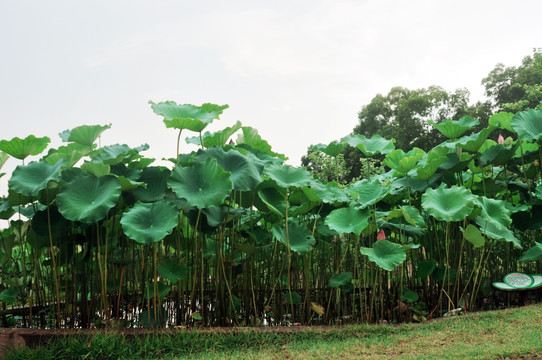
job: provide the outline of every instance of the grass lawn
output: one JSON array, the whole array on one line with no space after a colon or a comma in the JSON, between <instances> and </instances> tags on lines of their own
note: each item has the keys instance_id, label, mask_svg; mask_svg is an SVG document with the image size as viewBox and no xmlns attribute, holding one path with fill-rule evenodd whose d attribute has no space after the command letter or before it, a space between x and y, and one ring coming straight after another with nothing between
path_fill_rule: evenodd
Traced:
<instances>
[{"instance_id":1,"label":"grass lawn","mask_svg":"<svg viewBox=\"0 0 542 360\"><path fill-rule=\"evenodd\" d=\"M6 359L202 359L487 359L542 358L542 304L519 308L472 314L431 321L424 324L380 325L360 325L326 328L309 328L301 327L281 329L239 330L229 332L201 331L183 331L173 334L163 334L129 339L119 335L105 334L88 337L70 337L52 342L46 347L9 353Z\"/></svg>"}]
</instances>

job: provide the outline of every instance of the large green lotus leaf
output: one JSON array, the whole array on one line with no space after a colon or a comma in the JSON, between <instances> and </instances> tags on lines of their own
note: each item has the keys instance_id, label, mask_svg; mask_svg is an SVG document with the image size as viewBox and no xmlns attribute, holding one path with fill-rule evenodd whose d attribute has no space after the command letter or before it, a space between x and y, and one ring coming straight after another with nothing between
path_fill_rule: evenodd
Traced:
<instances>
[{"instance_id":1,"label":"large green lotus leaf","mask_svg":"<svg viewBox=\"0 0 542 360\"><path fill-rule=\"evenodd\" d=\"M418 226L416 227L424 228L426 225L425 221L416 207L405 205L406 206L401 206L401 211L403 216L407 222L413 226Z\"/></svg>"},{"instance_id":2,"label":"large green lotus leaf","mask_svg":"<svg viewBox=\"0 0 542 360\"><path fill-rule=\"evenodd\" d=\"M363 229L367 227L370 214L368 210L359 210L352 207L345 207L347 208L334 209L325 219L325 224L331 229L336 231L341 234L344 233L353 233L359 235Z\"/></svg>"},{"instance_id":3,"label":"large green lotus leaf","mask_svg":"<svg viewBox=\"0 0 542 360\"><path fill-rule=\"evenodd\" d=\"M353 147L357 147L365 156L373 156L377 154L389 154L395 149L394 140L388 140L378 135L375 135L370 138L369 139L362 135L351 135L342 139L342 142L348 144Z\"/></svg>"},{"instance_id":4,"label":"large green lotus leaf","mask_svg":"<svg viewBox=\"0 0 542 360\"><path fill-rule=\"evenodd\" d=\"M392 219L389 221L382 219L377 219L377 223L380 228L395 229L402 233L406 234L413 237L420 237L424 235L425 229L421 227L411 225L407 223L401 219Z\"/></svg>"},{"instance_id":5,"label":"large green lotus leaf","mask_svg":"<svg viewBox=\"0 0 542 360\"><path fill-rule=\"evenodd\" d=\"M438 220L447 222L458 221L462 220L469 215L473 211L475 197L466 189L462 187L455 186L448 188L428 189L422 196L422 206L427 213Z\"/></svg>"},{"instance_id":6,"label":"large green lotus leaf","mask_svg":"<svg viewBox=\"0 0 542 360\"><path fill-rule=\"evenodd\" d=\"M201 137L197 136L186 138L186 142L189 144L201 145L201 140L203 140L203 146L206 148L217 146L221 146L225 145L232 135L240 129L242 125L241 122L237 121L236 124L231 127L227 127L222 130L212 133L208 132L204 133Z\"/></svg>"},{"instance_id":7,"label":"large green lotus leaf","mask_svg":"<svg viewBox=\"0 0 542 360\"><path fill-rule=\"evenodd\" d=\"M507 203L509 202L502 200L497 200L481 196L476 200L477 204L481 207L481 211L480 215L485 221L494 222L504 227L509 227L512 222L511 216L511 212L508 208Z\"/></svg>"},{"instance_id":8,"label":"large green lotus leaf","mask_svg":"<svg viewBox=\"0 0 542 360\"><path fill-rule=\"evenodd\" d=\"M86 161L79 167L86 172L94 175L97 177L105 176L110 174L111 170L109 165L103 163L99 163Z\"/></svg>"},{"instance_id":9,"label":"large green lotus leaf","mask_svg":"<svg viewBox=\"0 0 542 360\"><path fill-rule=\"evenodd\" d=\"M188 273L188 266L185 264L179 264L176 259L167 259L157 266L158 271L161 276L173 283L175 283L187 277Z\"/></svg>"},{"instance_id":10,"label":"large green lotus leaf","mask_svg":"<svg viewBox=\"0 0 542 360\"><path fill-rule=\"evenodd\" d=\"M501 144L497 144L484 151L480 157L480 163L484 166L488 164L497 165L506 165L509 161L515 154L520 145L519 141L511 146L505 146Z\"/></svg>"},{"instance_id":11,"label":"large green lotus leaf","mask_svg":"<svg viewBox=\"0 0 542 360\"><path fill-rule=\"evenodd\" d=\"M283 225L277 225L272 228L272 232L275 237L281 242L287 246L289 237L289 241L290 249L294 252L302 254L309 252L312 249L316 242L310 231L309 231L305 225L289 220L288 223L288 235L287 237L286 227Z\"/></svg>"},{"instance_id":12,"label":"large green lotus leaf","mask_svg":"<svg viewBox=\"0 0 542 360\"><path fill-rule=\"evenodd\" d=\"M472 118L468 116L464 116L458 120L446 119L440 123L436 123L432 120L428 120L428 123L432 125L440 132L448 138L453 139L459 138L462 134L469 130L474 129L478 124L479 126L479 121Z\"/></svg>"},{"instance_id":13,"label":"large green lotus leaf","mask_svg":"<svg viewBox=\"0 0 542 360\"><path fill-rule=\"evenodd\" d=\"M542 110L535 110L531 109L526 111L519 112L515 114L511 121L511 126L518 135L521 140L529 141L533 140L537 141L542 138Z\"/></svg>"},{"instance_id":14,"label":"large green lotus leaf","mask_svg":"<svg viewBox=\"0 0 542 360\"><path fill-rule=\"evenodd\" d=\"M532 247L524 252L520 258L519 261L523 262L536 261L541 260L542 258L542 243L535 242L535 246Z\"/></svg>"},{"instance_id":15,"label":"large green lotus leaf","mask_svg":"<svg viewBox=\"0 0 542 360\"><path fill-rule=\"evenodd\" d=\"M418 161L423 158L426 153L421 149L415 147L407 153L400 149L395 150L388 154L383 162L383 164L396 171L402 174L406 174L415 167Z\"/></svg>"},{"instance_id":16,"label":"large green lotus leaf","mask_svg":"<svg viewBox=\"0 0 542 360\"><path fill-rule=\"evenodd\" d=\"M9 199L6 197L1 199L0 204L0 219L5 220L9 219L15 212L15 211L11 205L10 206Z\"/></svg>"},{"instance_id":17,"label":"large green lotus leaf","mask_svg":"<svg viewBox=\"0 0 542 360\"><path fill-rule=\"evenodd\" d=\"M336 157L337 156L342 152L347 145L346 143L341 141L341 142L334 141L326 145L324 144L320 144L314 145L309 148L309 152L311 150L318 150L330 156Z\"/></svg>"},{"instance_id":18,"label":"large green lotus leaf","mask_svg":"<svg viewBox=\"0 0 542 360\"><path fill-rule=\"evenodd\" d=\"M25 139L21 139L17 137L14 138L9 141L5 140L0 140L0 150L13 157L22 160L31 155L38 155L47 147L51 140L47 137L36 138L34 135L28 135Z\"/></svg>"},{"instance_id":19,"label":"large green lotus leaf","mask_svg":"<svg viewBox=\"0 0 542 360\"><path fill-rule=\"evenodd\" d=\"M48 237L49 233L49 226L53 236L61 236L62 231L69 229L68 227L70 223L60 214L57 207L53 205L51 205L48 210L46 209L38 211L32 218L31 222L33 231L39 235Z\"/></svg>"},{"instance_id":20,"label":"large green lotus leaf","mask_svg":"<svg viewBox=\"0 0 542 360\"><path fill-rule=\"evenodd\" d=\"M389 187L384 187L377 179L371 178L373 179L365 179L357 182L349 186L347 189L351 196L360 204L362 208L375 204L382 199L387 195L391 188Z\"/></svg>"},{"instance_id":21,"label":"large green lotus leaf","mask_svg":"<svg viewBox=\"0 0 542 360\"><path fill-rule=\"evenodd\" d=\"M89 224L94 223L106 217L110 209L115 206L121 193L121 186L116 177L110 175L104 176L99 178L90 174L83 174L75 177L72 181L65 184L60 192L57 196L57 202L60 213L67 219L73 221L78 221Z\"/></svg>"},{"instance_id":22,"label":"large green lotus leaf","mask_svg":"<svg viewBox=\"0 0 542 360\"><path fill-rule=\"evenodd\" d=\"M515 132L514 131L511 126L511 121L514 116L514 114L507 112L499 112L492 115L489 120L489 125L492 126L498 127L498 128L507 130L511 132Z\"/></svg>"},{"instance_id":23,"label":"large green lotus leaf","mask_svg":"<svg viewBox=\"0 0 542 360\"><path fill-rule=\"evenodd\" d=\"M215 159L206 159L206 162L197 162L190 166L176 166L173 170L168 180L168 185L176 194L180 198L186 199L191 206L195 206L201 209L216 206L220 206L233 189L233 185L228 172L226 172L220 167Z\"/></svg>"},{"instance_id":24,"label":"large green lotus leaf","mask_svg":"<svg viewBox=\"0 0 542 360\"><path fill-rule=\"evenodd\" d=\"M477 227L471 224L469 224L466 229L463 230L463 237L472 244L474 248L480 247L484 246L485 242L485 238Z\"/></svg>"},{"instance_id":25,"label":"large green lotus leaf","mask_svg":"<svg viewBox=\"0 0 542 360\"><path fill-rule=\"evenodd\" d=\"M261 200L266 205L268 209L280 216L285 216L286 208L286 200L285 195L280 192L278 188L272 187L266 187L258 190L258 195ZM260 211L263 211L264 209L259 208Z\"/></svg>"},{"instance_id":26,"label":"large green lotus leaf","mask_svg":"<svg viewBox=\"0 0 542 360\"><path fill-rule=\"evenodd\" d=\"M44 161L36 162L32 162L24 166L17 166L13 173L11 178L8 183L10 188L16 192L28 196L37 196L40 191L46 188L48 183L51 181L58 181L61 170L66 164L65 160L62 159L55 164L51 165Z\"/></svg>"},{"instance_id":27,"label":"large green lotus leaf","mask_svg":"<svg viewBox=\"0 0 542 360\"><path fill-rule=\"evenodd\" d=\"M264 174L277 183L277 185L283 188L298 187L308 186L312 183L313 179L312 175L304 168L296 168L285 165L272 165L265 168Z\"/></svg>"},{"instance_id":28,"label":"large green lotus leaf","mask_svg":"<svg viewBox=\"0 0 542 360\"><path fill-rule=\"evenodd\" d=\"M85 125L79 126L71 130L66 130L59 134L59 135L64 142L74 142L86 146L91 147L101 134L107 129L111 128L111 124L107 125Z\"/></svg>"},{"instance_id":29,"label":"large green lotus leaf","mask_svg":"<svg viewBox=\"0 0 542 360\"><path fill-rule=\"evenodd\" d=\"M204 161L209 158L215 158L220 166L226 171L230 172L230 178L233 184L233 189L239 191L250 191L255 189L257 185L263 181L261 174L264 167L262 162L250 157L245 156L238 151L233 149L226 151L220 147L214 147L198 151L197 155L195 156L194 161Z\"/></svg>"},{"instance_id":30,"label":"large green lotus leaf","mask_svg":"<svg viewBox=\"0 0 542 360\"><path fill-rule=\"evenodd\" d=\"M346 192L340 185L335 182L327 183L323 183L315 179L310 185L311 187L320 198L324 202L330 204L336 204L345 203L351 201L351 199Z\"/></svg>"},{"instance_id":31,"label":"large green lotus leaf","mask_svg":"<svg viewBox=\"0 0 542 360\"><path fill-rule=\"evenodd\" d=\"M352 277L352 273L350 272L346 272L344 273L338 274L334 274L330 279L329 286L333 288L336 288L340 286L345 286L351 283Z\"/></svg>"},{"instance_id":32,"label":"large green lotus leaf","mask_svg":"<svg viewBox=\"0 0 542 360\"><path fill-rule=\"evenodd\" d=\"M226 105L219 105L206 103L201 106L197 106L189 104L179 104L179 105L172 101L161 102L156 104L151 101L148 101L155 114L160 115L164 117L164 122L167 128L186 129L196 132L200 132L204 130L206 126L213 122L213 120L218 119L222 112L230 106Z\"/></svg>"},{"instance_id":33,"label":"large green lotus leaf","mask_svg":"<svg viewBox=\"0 0 542 360\"><path fill-rule=\"evenodd\" d=\"M69 145L62 146L57 149L50 149L47 155L44 159L46 161L51 165L56 164L58 160L62 159L66 160L67 166L72 167L80 160L85 156L89 155L90 151L90 147L74 143L70 143Z\"/></svg>"},{"instance_id":34,"label":"large green lotus leaf","mask_svg":"<svg viewBox=\"0 0 542 360\"><path fill-rule=\"evenodd\" d=\"M1 301L9 305L10 304L15 302L17 298L18 292L18 291L17 287L11 287L0 292L0 301Z\"/></svg>"},{"instance_id":35,"label":"large green lotus leaf","mask_svg":"<svg viewBox=\"0 0 542 360\"><path fill-rule=\"evenodd\" d=\"M418 179L423 180L428 180L433 176L440 166L443 163L448 160L447 155L449 150L447 148L438 146L432 149L419 160L416 167L410 171L415 173L411 175Z\"/></svg>"},{"instance_id":36,"label":"large green lotus leaf","mask_svg":"<svg viewBox=\"0 0 542 360\"><path fill-rule=\"evenodd\" d=\"M486 217L478 216L475 220L481 231L485 236L497 240L503 240L512 243L516 247L521 247L520 241L516 238L512 230L502 225L496 221L488 221Z\"/></svg>"},{"instance_id":37,"label":"large green lotus leaf","mask_svg":"<svg viewBox=\"0 0 542 360\"><path fill-rule=\"evenodd\" d=\"M457 146L469 152L474 153L478 151L485 142L488 137L494 129L493 127L489 127L484 129L479 132L468 135L462 137L456 141Z\"/></svg>"},{"instance_id":38,"label":"large green lotus leaf","mask_svg":"<svg viewBox=\"0 0 542 360\"><path fill-rule=\"evenodd\" d=\"M420 261L417 266L417 276L421 278L425 278L431 275L436 268L437 264L436 260L432 259L425 259L421 261Z\"/></svg>"},{"instance_id":39,"label":"large green lotus leaf","mask_svg":"<svg viewBox=\"0 0 542 360\"><path fill-rule=\"evenodd\" d=\"M138 181L144 182L147 186L144 188L139 187L133 191L133 194L136 199L142 202L153 202L164 198L165 191L167 187L167 182L171 172L167 168L159 167L147 167L142 171Z\"/></svg>"},{"instance_id":40,"label":"large green lotus leaf","mask_svg":"<svg viewBox=\"0 0 542 360\"><path fill-rule=\"evenodd\" d=\"M162 200L154 203L146 203L138 202L133 207L123 214L120 222L124 232L129 238L134 240L139 243L145 244L149 244L153 242L157 242L169 235L178 223L178 218L179 212L174 204L166 200Z\"/></svg>"},{"instance_id":41,"label":"large green lotus leaf","mask_svg":"<svg viewBox=\"0 0 542 360\"><path fill-rule=\"evenodd\" d=\"M406 258L406 250L402 245L393 243L387 240L379 240L374 243L372 248L362 247L360 250L362 255L367 255L370 261L375 262L379 267L388 271L392 271L396 267L403 263Z\"/></svg>"},{"instance_id":42,"label":"large green lotus leaf","mask_svg":"<svg viewBox=\"0 0 542 360\"><path fill-rule=\"evenodd\" d=\"M310 211L323 202L313 189L308 187L303 187L301 188L296 188L292 190L289 196L289 203L290 207L289 212L289 216L295 217L307 214Z\"/></svg>"},{"instance_id":43,"label":"large green lotus leaf","mask_svg":"<svg viewBox=\"0 0 542 360\"><path fill-rule=\"evenodd\" d=\"M271 150L271 147L267 141L263 140L256 129L244 125L241 129L243 134L239 134L236 143L239 145L243 144L247 145L253 149L273 157L277 157L283 160L287 160L287 157L285 155L276 153Z\"/></svg>"},{"instance_id":44,"label":"large green lotus leaf","mask_svg":"<svg viewBox=\"0 0 542 360\"><path fill-rule=\"evenodd\" d=\"M114 165L118 164L122 162L128 162L142 156L138 152L148 150L149 146L146 144L134 149L125 144L116 144L114 145L106 146L101 148L93 154L93 161L103 163L109 165Z\"/></svg>"}]
</instances>

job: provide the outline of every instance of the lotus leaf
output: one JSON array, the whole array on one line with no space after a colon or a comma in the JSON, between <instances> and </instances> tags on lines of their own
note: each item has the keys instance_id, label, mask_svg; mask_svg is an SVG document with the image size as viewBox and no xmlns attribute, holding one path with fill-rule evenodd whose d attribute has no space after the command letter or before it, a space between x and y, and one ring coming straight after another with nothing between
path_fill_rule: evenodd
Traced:
<instances>
[{"instance_id":1,"label":"lotus leaf","mask_svg":"<svg viewBox=\"0 0 542 360\"><path fill-rule=\"evenodd\" d=\"M287 246L289 242L290 249L294 252L302 254L307 253L311 251L316 242L310 231L303 225L293 221L289 219L288 224L288 231L286 231L286 227L283 225L279 225L275 226L272 230L274 236L281 242Z\"/></svg>"},{"instance_id":2,"label":"lotus leaf","mask_svg":"<svg viewBox=\"0 0 542 360\"><path fill-rule=\"evenodd\" d=\"M214 120L219 118L223 111L229 107L228 105L222 105L222 106L206 103L201 106L197 106L189 104L179 104L179 105L172 101L168 101L155 104L151 101L148 101L155 114L160 115L164 117L164 122L167 128L173 128L182 130L185 129L196 132L200 132L204 130L206 126L210 124Z\"/></svg>"},{"instance_id":3,"label":"lotus leaf","mask_svg":"<svg viewBox=\"0 0 542 360\"><path fill-rule=\"evenodd\" d=\"M482 211L480 215L484 221L492 222L503 227L507 227L511 225L512 221L510 217L511 213L507 206L508 201L501 200L497 200L481 196L477 200L477 204L481 207Z\"/></svg>"},{"instance_id":4,"label":"lotus leaf","mask_svg":"<svg viewBox=\"0 0 542 360\"><path fill-rule=\"evenodd\" d=\"M511 243L516 247L522 247L519 241L514 235L513 231L506 227L495 221L488 221L484 216L478 216L475 220L481 231L485 236L497 240L504 240Z\"/></svg>"},{"instance_id":5,"label":"lotus leaf","mask_svg":"<svg viewBox=\"0 0 542 360\"><path fill-rule=\"evenodd\" d=\"M514 116L514 114L507 112L498 112L494 114L489 118L489 125L497 127L501 129L507 130L511 132L515 132L514 131L511 125L511 121Z\"/></svg>"},{"instance_id":6,"label":"lotus leaf","mask_svg":"<svg viewBox=\"0 0 542 360\"><path fill-rule=\"evenodd\" d=\"M411 290L407 289L404 289L404 291L401 297L401 300L404 301L411 303L415 302L419 300L419 295L415 292Z\"/></svg>"},{"instance_id":7,"label":"lotus leaf","mask_svg":"<svg viewBox=\"0 0 542 360\"><path fill-rule=\"evenodd\" d=\"M111 171L110 166L106 164L86 161L79 167L86 172L90 173L98 177L109 175Z\"/></svg>"},{"instance_id":8,"label":"lotus leaf","mask_svg":"<svg viewBox=\"0 0 542 360\"><path fill-rule=\"evenodd\" d=\"M331 278L329 283L329 287L336 288L340 286L344 286L350 283L351 283L352 277L352 273L350 272L347 272L339 274L334 274Z\"/></svg>"},{"instance_id":9,"label":"lotus leaf","mask_svg":"<svg viewBox=\"0 0 542 360\"><path fill-rule=\"evenodd\" d=\"M411 175L421 180L427 180L433 176L441 164L445 162L448 158L447 157L448 150L444 147L436 147L432 149L419 160L416 168L411 170L417 172Z\"/></svg>"},{"instance_id":10,"label":"lotus leaf","mask_svg":"<svg viewBox=\"0 0 542 360\"><path fill-rule=\"evenodd\" d=\"M168 185L176 194L180 198L186 199L191 206L195 206L201 209L208 207L219 206L231 192L233 185L228 172L225 172L217 163L216 159L207 159L204 163L197 162L192 166L176 166L173 170L168 180Z\"/></svg>"},{"instance_id":11,"label":"lotus leaf","mask_svg":"<svg viewBox=\"0 0 542 360\"><path fill-rule=\"evenodd\" d=\"M287 292L283 294L282 298L283 302L289 305L291 304L295 305L300 303L302 299L301 295L295 291L292 291L290 297L290 293Z\"/></svg>"},{"instance_id":12,"label":"lotus leaf","mask_svg":"<svg viewBox=\"0 0 542 360\"><path fill-rule=\"evenodd\" d=\"M177 260L173 259L168 259L163 262L157 266L158 271L161 276L173 283L175 283L187 277L188 273L188 266L185 264L179 264Z\"/></svg>"},{"instance_id":13,"label":"lotus leaf","mask_svg":"<svg viewBox=\"0 0 542 360\"><path fill-rule=\"evenodd\" d=\"M197 136L186 138L186 142L189 144L201 145L201 140L203 140L203 146L206 148L217 146L221 146L225 145L232 135L236 132L242 127L241 122L237 121L235 125L231 127L227 127L222 130L212 133L207 132L201 136Z\"/></svg>"},{"instance_id":14,"label":"lotus leaf","mask_svg":"<svg viewBox=\"0 0 542 360\"><path fill-rule=\"evenodd\" d=\"M283 165L271 165L264 170L264 174L277 183L277 185L283 188L298 187L307 186L311 184L313 180L312 175L304 168L294 168L289 166Z\"/></svg>"},{"instance_id":15,"label":"lotus leaf","mask_svg":"<svg viewBox=\"0 0 542 360\"><path fill-rule=\"evenodd\" d=\"M61 159L65 159L67 163L67 167L72 167L82 158L90 154L90 148L76 143L71 143L67 145L59 147L58 149L50 149L47 156L43 159L52 165L56 163Z\"/></svg>"},{"instance_id":16,"label":"lotus leaf","mask_svg":"<svg viewBox=\"0 0 542 360\"><path fill-rule=\"evenodd\" d=\"M333 204L337 204L349 202L351 199L345 191L336 182L326 183L325 184L319 181L315 180L311 183L311 187L324 203Z\"/></svg>"},{"instance_id":17,"label":"lotus leaf","mask_svg":"<svg viewBox=\"0 0 542 360\"><path fill-rule=\"evenodd\" d=\"M525 251L520 258L519 261L523 262L536 261L542 259L542 243L535 242L535 246L532 247Z\"/></svg>"},{"instance_id":18,"label":"lotus leaf","mask_svg":"<svg viewBox=\"0 0 542 360\"><path fill-rule=\"evenodd\" d=\"M204 161L208 158L215 158L220 166L226 171L230 172L230 178L233 184L233 189L239 191L250 191L255 189L257 185L263 181L261 174L263 170L263 163L257 159L245 156L238 151L233 149L226 151L218 146L204 150L199 150L193 161Z\"/></svg>"},{"instance_id":19,"label":"lotus leaf","mask_svg":"<svg viewBox=\"0 0 542 360\"><path fill-rule=\"evenodd\" d=\"M52 165L51 165L44 161L36 162L32 162L24 166L17 166L13 173L11 178L8 183L11 189L16 192L26 196L37 196L41 190L45 189L50 181L58 181L60 172L66 163L63 159Z\"/></svg>"},{"instance_id":20,"label":"lotus leaf","mask_svg":"<svg viewBox=\"0 0 542 360\"><path fill-rule=\"evenodd\" d=\"M0 292L0 301L1 301L7 304L10 304L15 302L18 294L18 291L16 287L11 287Z\"/></svg>"},{"instance_id":21,"label":"lotus leaf","mask_svg":"<svg viewBox=\"0 0 542 360\"><path fill-rule=\"evenodd\" d=\"M9 155L7 153L0 151L0 170L8 159L9 157Z\"/></svg>"},{"instance_id":22,"label":"lotus leaf","mask_svg":"<svg viewBox=\"0 0 542 360\"><path fill-rule=\"evenodd\" d=\"M375 204L386 196L390 190L390 187L385 187L376 179L365 179L352 184L347 189L353 198L360 204L362 208Z\"/></svg>"},{"instance_id":23,"label":"lotus leaf","mask_svg":"<svg viewBox=\"0 0 542 360\"><path fill-rule=\"evenodd\" d=\"M9 141L5 140L0 140L0 150L9 155L13 157L18 159L23 160L27 157L33 155L37 155L41 153L47 147L51 140L47 137L36 138L34 135L28 135L25 139L21 139L17 137L14 138Z\"/></svg>"},{"instance_id":24,"label":"lotus leaf","mask_svg":"<svg viewBox=\"0 0 542 360\"><path fill-rule=\"evenodd\" d=\"M334 141L326 145L322 144L320 144L314 145L309 148L309 152L311 150L317 150L322 152L327 155L335 157L339 155L345 148L348 145L344 142L340 142Z\"/></svg>"},{"instance_id":25,"label":"lotus leaf","mask_svg":"<svg viewBox=\"0 0 542 360\"><path fill-rule=\"evenodd\" d=\"M406 205L401 207L402 214L406 221L410 224L418 227L423 228L427 225L426 224L424 219L419 212L418 209L412 206L411 206Z\"/></svg>"},{"instance_id":26,"label":"lotus leaf","mask_svg":"<svg viewBox=\"0 0 542 360\"><path fill-rule=\"evenodd\" d=\"M74 142L78 144L86 146L91 147L101 134L107 129L111 128L111 124L102 126L98 125L88 126L90 125L85 125L79 126L71 130L66 130L59 135L64 142Z\"/></svg>"},{"instance_id":27,"label":"lotus leaf","mask_svg":"<svg viewBox=\"0 0 542 360\"><path fill-rule=\"evenodd\" d=\"M345 207L347 208L334 209L325 219L325 223L330 229L334 230L340 234L347 233L353 233L358 235L367 227L370 214L368 210L359 210L352 207Z\"/></svg>"},{"instance_id":28,"label":"lotus leaf","mask_svg":"<svg viewBox=\"0 0 542 360\"><path fill-rule=\"evenodd\" d=\"M147 186L144 188L138 188L133 191L133 194L136 199L142 202L152 202L160 200L164 198L165 191L167 187L167 182L171 172L167 168L157 167L147 167L142 171L138 180L144 182Z\"/></svg>"},{"instance_id":29,"label":"lotus leaf","mask_svg":"<svg viewBox=\"0 0 542 360\"><path fill-rule=\"evenodd\" d=\"M469 224L466 229L463 230L463 237L472 244L474 248L480 247L484 246L485 242L485 238L477 227L471 224Z\"/></svg>"},{"instance_id":30,"label":"lotus leaf","mask_svg":"<svg viewBox=\"0 0 542 360\"><path fill-rule=\"evenodd\" d=\"M483 153L480 157L480 163L484 166L488 164L494 165L503 165L507 164L512 157L516 155L515 154L520 145L520 141L511 146L506 146L499 144L494 145L485 151Z\"/></svg>"},{"instance_id":31,"label":"lotus leaf","mask_svg":"<svg viewBox=\"0 0 542 360\"><path fill-rule=\"evenodd\" d=\"M421 149L415 147L413 149L406 153L402 149L397 149L388 154L383 162L383 164L396 171L402 174L407 174L411 170L415 168L418 161L423 158L426 153Z\"/></svg>"},{"instance_id":32,"label":"lotus leaf","mask_svg":"<svg viewBox=\"0 0 542 360\"><path fill-rule=\"evenodd\" d=\"M450 222L462 220L470 214L473 210L475 197L466 189L462 187L454 186L449 188L428 189L425 194L422 195L422 206L427 213L440 221Z\"/></svg>"},{"instance_id":33,"label":"lotus leaf","mask_svg":"<svg viewBox=\"0 0 542 360\"><path fill-rule=\"evenodd\" d=\"M515 114L511 121L511 126L518 135L520 139L526 141L533 141L531 140L539 141L542 137L542 110L535 110L531 109L526 111L519 112Z\"/></svg>"},{"instance_id":34,"label":"lotus leaf","mask_svg":"<svg viewBox=\"0 0 542 360\"><path fill-rule=\"evenodd\" d=\"M395 149L394 140L389 140L377 135L372 136L371 138L367 138L362 135L352 135L344 138L342 142L346 143L353 147L357 147L364 155L369 157L378 154L389 154Z\"/></svg>"},{"instance_id":35,"label":"lotus leaf","mask_svg":"<svg viewBox=\"0 0 542 360\"><path fill-rule=\"evenodd\" d=\"M265 187L258 191L258 195L262 202L266 205L268 209L281 216L285 216L286 210L286 200L285 195L282 194L277 188L273 187ZM260 211L265 210L260 208L259 208Z\"/></svg>"},{"instance_id":36,"label":"lotus leaf","mask_svg":"<svg viewBox=\"0 0 542 360\"><path fill-rule=\"evenodd\" d=\"M469 130L474 129L478 124L479 126L479 121L472 118L468 116L464 116L458 120L447 119L439 123L435 123L433 120L428 120L428 123L434 126L437 130L450 139L455 139L460 137L464 133Z\"/></svg>"},{"instance_id":37,"label":"lotus leaf","mask_svg":"<svg viewBox=\"0 0 542 360\"><path fill-rule=\"evenodd\" d=\"M237 140L237 144L245 144L254 149L270 156L274 157L278 157L279 159L286 160L287 158L285 155L276 153L271 150L271 147L268 142L262 139L257 130L251 127L243 126L241 129L243 134L239 134Z\"/></svg>"},{"instance_id":38,"label":"lotus leaf","mask_svg":"<svg viewBox=\"0 0 542 360\"><path fill-rule=\"evenodd\" d=\"M438 266L434 271L431 276L437 281L444 281L446 276L446 282L449 282L453 280L457 275L457 269L450 268L445 266Z\"/></svg>"},{"instance_id":39,"label":"lotus leaf","mask_svg":"<svg viewBox=\"0 0 542 360\"><path fill-rule=\"evenodd\" d=\"M169 292L171 288L170 286L159 281L157 284L158 295L160 299L164 298ZM146 288L145 291L145 299L152 299L155 295L155 291L154 284L152 283L148 283Z\"/></svg>"},{"instance_id":40,"label":"lotus leaf","mask_svg":"<svg viewBox=\"0 0 542 360\"><path fill-rule=\"evenodd\" d=\"M403 263L406 258L406 251L402 245L393 243L387 240L379 240L374 243L372 248L362 247L360 250L362 255L367 255L370 261L374 262L381 268L388 271L392 271L396 267Z\"/></svg>"},{"instance_id":41,"label":"lotus leaf","mask_svg":"<svg viewBox=\"0 0 542 360\"><path fill-rule=\"evenodd\" d=\"M420 261L417 266L417 276L421 278L425 278L431 275L436 268L437 264L436 260L432 259L425 259L421 261Z\"/></svg>"},{"instance_id":42,"label":"lotus leaf","mask_svg":"<svg viewBox=\"0 0 542 360\"><path fill-rule=\"evenodd\" d=\"M64 185L57 197L58 208L61 214L67 219L73 221L78 221L89 224L94 223L106 217L110 209L114 207L121 193L121 187L119 182L114 176L108 175L99 178L91 174L83 174L76 177Z\"/></svg>"},{"instance_id":43,"label":"lotus leaf","mask_svg":"<svg viewBox=\"0 0 542 360\"><path fill-rule=\"evenodd\" d=\"M174 204L165 200L152 203L146 203L138 202L130 209L122 215L121 223L124 233L130 238L139 243L145 244L149 244L153 242L157 242L169 235L178 223L178 210Z\"/></svg>"}]
</instances>

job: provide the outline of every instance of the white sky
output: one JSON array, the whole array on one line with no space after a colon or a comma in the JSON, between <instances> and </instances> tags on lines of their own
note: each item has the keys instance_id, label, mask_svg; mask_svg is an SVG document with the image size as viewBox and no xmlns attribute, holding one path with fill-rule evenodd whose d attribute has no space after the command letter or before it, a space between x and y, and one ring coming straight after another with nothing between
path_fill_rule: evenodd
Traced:
<instances>
[{"instance_id":1,"label":"white sky","mask_svg":"<svg viewBox=\"0 0 542 360\"><path fill-rule=\"evenodd\" d=\"M400 1L380 0L351 1L343 0L208 1L70 0L0 0L0 140L33 135L50 137L55 147L61 144L57 133L80 125L113 124L102 136L102 144L125 143L134 147L147 142L151 148L145 155L160 158L174 156L177 132L166 128L147 103L171 100L199 105L205 102L230 105L220 120L206 129L214 131L241 121L245 125L255 127L277 152L286 154L296 166L309 145L329 142L347 135L357 123L357 112L378 93L386 93L394 86L417 88L437 85L449 90L465 87L471 91L471 102L484 99L481 81L498 62L515 67L536 47L542 47L542 29L540 25L541 0ZM0 194L6 193L9 174L19 161L11 158L1 171L9 173L0 180Z\"/></svg>"}]
</instances>

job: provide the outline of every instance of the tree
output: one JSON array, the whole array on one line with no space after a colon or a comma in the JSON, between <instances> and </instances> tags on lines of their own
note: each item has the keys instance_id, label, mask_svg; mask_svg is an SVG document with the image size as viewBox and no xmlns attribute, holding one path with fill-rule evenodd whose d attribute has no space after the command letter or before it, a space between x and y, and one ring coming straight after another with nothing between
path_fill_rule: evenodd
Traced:
<instances>
[{"instance_id":1,"label":"tree","mask_svg":"<svg viewBox=\"0 0 542 360\"><path fill-rule=\"evenodd\" d=\"M459 118L465 115L470 115L473 111L473 107L469 106L469 92L465 89L458 89L450 93L437 86L426 88L411 90L401 87L392 88L386 96L379 94L367 105L363 106L358 115L359 123L354 129L354 134L359 134L369 137L377 134L387 138L394 138L396 142L396 147L408 151L414 147L418 147L427 150L444 140L439 132L432 128L427 121L432 120L438 123L448 118Z\"/></svg>"},{"instance_id":2,"label":"tree","mask_svg":"<svg viewBox=\"0 0 542 360\"><path fill-rule=\"evenodd\" d=\"M535 53L531 56L525 57L519 67L507 67L503 64L497 64L493 70L481 81L484 86L486 95L491 99L494 110L502 110L514 112L540 107L542 102L542 53Z\"/></svg>"}]
</instances>

